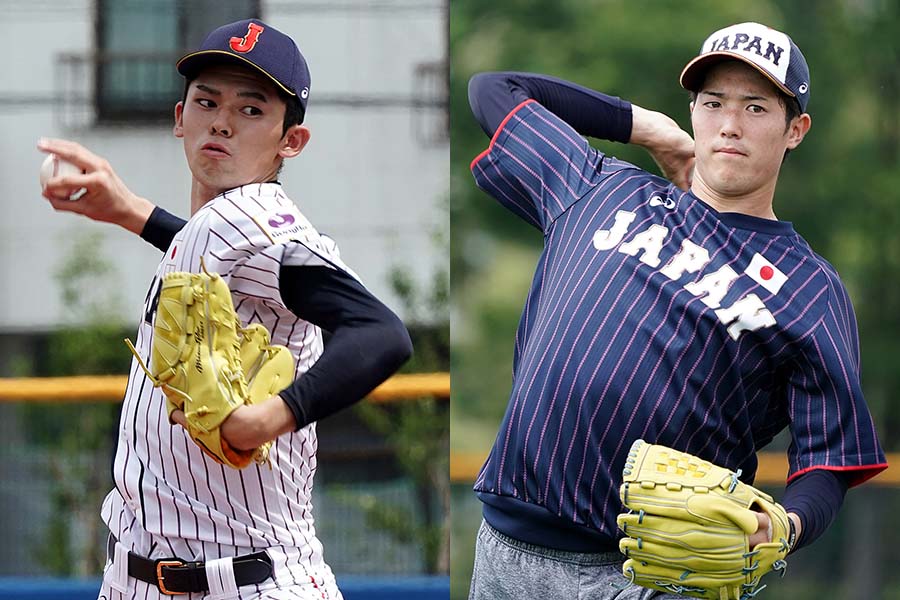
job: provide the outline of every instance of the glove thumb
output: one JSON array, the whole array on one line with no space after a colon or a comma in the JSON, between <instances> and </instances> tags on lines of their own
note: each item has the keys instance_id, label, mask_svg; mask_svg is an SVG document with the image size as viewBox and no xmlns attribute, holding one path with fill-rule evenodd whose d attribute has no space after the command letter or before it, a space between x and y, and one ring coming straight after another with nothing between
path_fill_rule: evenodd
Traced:
<instances>
[{"instance_id":1,"label":"glove thumb","mask_svg":"<svg viewBox=\"0 0 900 600\"><path fill-rule=\"evenodd\" d=\"M711 494L698 495L689 498L687 503L689 512L702 522L705 520L717 523L734 523L749 536L756 532L759 526L755 512L725 498Z\"/></svg>"}]
</instances>

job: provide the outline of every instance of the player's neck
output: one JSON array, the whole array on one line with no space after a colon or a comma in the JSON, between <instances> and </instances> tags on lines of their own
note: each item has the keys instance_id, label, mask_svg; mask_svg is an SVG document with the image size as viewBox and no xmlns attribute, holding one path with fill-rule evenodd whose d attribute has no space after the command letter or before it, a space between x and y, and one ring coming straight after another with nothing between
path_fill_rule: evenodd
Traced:
<instances>
[{"instance_id":1,"label":"player's neck","mask_svg":"<svg viewBox=\"0 0 900 600\"><path fill-rule=\"evenodd\" d=\"M223 190L215 190L203 185L195 179L192 181L191 196L191 215L193 215L208 202L213 198L220 194Z\"/></svg>"},{"instance_id":2,"label":"player's neck","mask_svg":"<svg viewBox=\"0 0 900 600\"><path fill-rule=\"evenodd\" d=\"M243 181L239 184L228 187L208 186L197 180L197 177L192 178L191 197L191 215L195 214L196 212L212 199L229 190L245 185L257 183L267 183L277 181L279 163L270 170L254 178Z\"/></svg>"},{"instance_id":3,"label":"player's neck","mask_svg":"<svg viewBox=\"0 0 900 600\"><path fill-rule=\"evenodd\" d=\"M691 187L691 192L718 212L728 212L744 214L766 219L777 220L773 206L774 193L777 180L773 179L770 183L763 187L745 194L737 195L729 195L718 191L709 186L696 172Z\"/></svg>"},{"instance_id":4,"label":"player's neck","mask_svg":"<svg viewBox=\"0 0 900 600\"><path fill-rule=\"evenodd\" d=\"M192 182L191 197L191 215L194 214L210 201L230 189L236 189L232 187L223 188L206 186L194 179Z\"/></svg>"}]
</instances>

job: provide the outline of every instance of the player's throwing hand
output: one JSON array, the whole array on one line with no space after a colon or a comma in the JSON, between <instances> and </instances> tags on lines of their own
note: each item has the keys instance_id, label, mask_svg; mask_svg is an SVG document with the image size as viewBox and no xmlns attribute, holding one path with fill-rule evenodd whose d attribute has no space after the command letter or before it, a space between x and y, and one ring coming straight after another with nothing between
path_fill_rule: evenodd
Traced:
<instances>
[{"instance_id":1,"label":"player's throwing hand","mask_svg":"<svg viewBox=\"0 0 900 600\"><path fill-rule=\"evenodd\" d=\"M694 140L688 133L681 129L675 121L663 113L648 110L632 105L634 116L632 133L630 142L643 147L649 152L665 177L682 190L689 190L691 186L695 161Z\"/></svg>"},{"instance_id":2,"label":"player's throwing hand","mask_svg":"<svg viewBox=\"0 0 900 600\"><path fill-rule=\"evenodd\" d=\"M42 194L56 210L81 214L97 221L115 223L135 233L140 233L154 207L151 202L133 193L118 176L108 161L95 154L76 142L58 139L41 138L37 145L38 150L55 155L81 168L83 173L56 176L50 179L42 190ZM87 190L75 201L69 200L69 191L81 188Z\"/></svg>"}]
</instances>

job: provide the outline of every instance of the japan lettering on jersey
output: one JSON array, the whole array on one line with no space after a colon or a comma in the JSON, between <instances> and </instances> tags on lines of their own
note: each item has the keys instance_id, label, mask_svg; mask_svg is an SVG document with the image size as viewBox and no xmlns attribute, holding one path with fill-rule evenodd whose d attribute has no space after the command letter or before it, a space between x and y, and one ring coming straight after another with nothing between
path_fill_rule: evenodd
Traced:
<instances>
[{"instance_id":1,"label":"japan lettering on jersey","mask_svg":"<svg viewBox=\"0 0 900 600\"><path fill-rule=\"evenodd\" d=\"M847 470L857 484L883 469L886 462L860 388L858 335L851 303L837 274L787 223L716 211L663 179L596 151L565 122L533 100L518 106L499 127L488 148L470 165L478 185L514 213L543 232L545 243L516 335L511 396L499 434L474 487L479 492L542 506L552 513L616 538L620 504L617 492L628 447L638 437L684 450L754 477L757 451L788 425L795 440L789 452L791 478L811 468Z\"/></svg>"},{"instance_id":2,"label":"japan lettering on jersey","mask_svg":"<svg viewBox=\"0 0 900 600\"><path fill-rule=\"evenodd\" d=\"M169 424L165 398L133 360L123 405L114 469L115 487L105 499L102 515L115 537L129 536L135 552L151 557L213 558L246 554L265 548L274 559L276 573L289 573L281 577L315 584L319 573L330 573L322 558L322 547L315 534L311 500L317 443L315 423L280 437L273 443L269 465L253 465L242 470L230 469L209 459L193 442L182 427ZM146 362L153 336L152 326L162 276L175 271L199 272L201 255L209 272L218 272L230 287L236 310L243 324L260 323L270 332L273 343L286 345L295 357L297 376L309 369L323 351L321 330L291 313L283 304L278 284L281 264L327 266L354 274L343 264L333 241L317 232L276 183L246 185L221 194L197 211L172 241L149 288L135 347Z\"/></svg>"}]
</instances>

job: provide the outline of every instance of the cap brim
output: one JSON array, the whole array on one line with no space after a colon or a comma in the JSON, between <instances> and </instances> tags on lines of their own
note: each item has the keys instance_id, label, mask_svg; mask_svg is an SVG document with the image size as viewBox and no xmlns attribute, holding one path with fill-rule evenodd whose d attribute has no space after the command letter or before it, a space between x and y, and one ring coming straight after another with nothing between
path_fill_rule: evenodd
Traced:
<instances>
[{"instance_id":1,"label":"cap brim","mask_svg":"<svg viewBox=\"0 0 900 600\"><path fill-rule=\"evenodd\" d=\"M180 74L188 78L195 78L202 69L214 64L230 63L248 67L261 73L267 77L280 89L290 96L298 95L287 88L268 72L253 62L243 57L221 50L203 50L184 55L176 64L176 68Z\"/></svg>"},{"instance_id":2,"label":"cap brim","mask_svg":"<svg viewBox=\"0 0 900 600\"><path fill-rule=\"evenodd\" d=\"M714 51L696 57L685 66L680 76L680 83L683 88L690 91L699 92L699 88L702 84L704 76L706 70L713 65L726 60L738 60L752 67L768 79L779 89L790 97L796 97L796 95L757 64L741 55L725 51Z\"/></svg>"}]
</instances>

